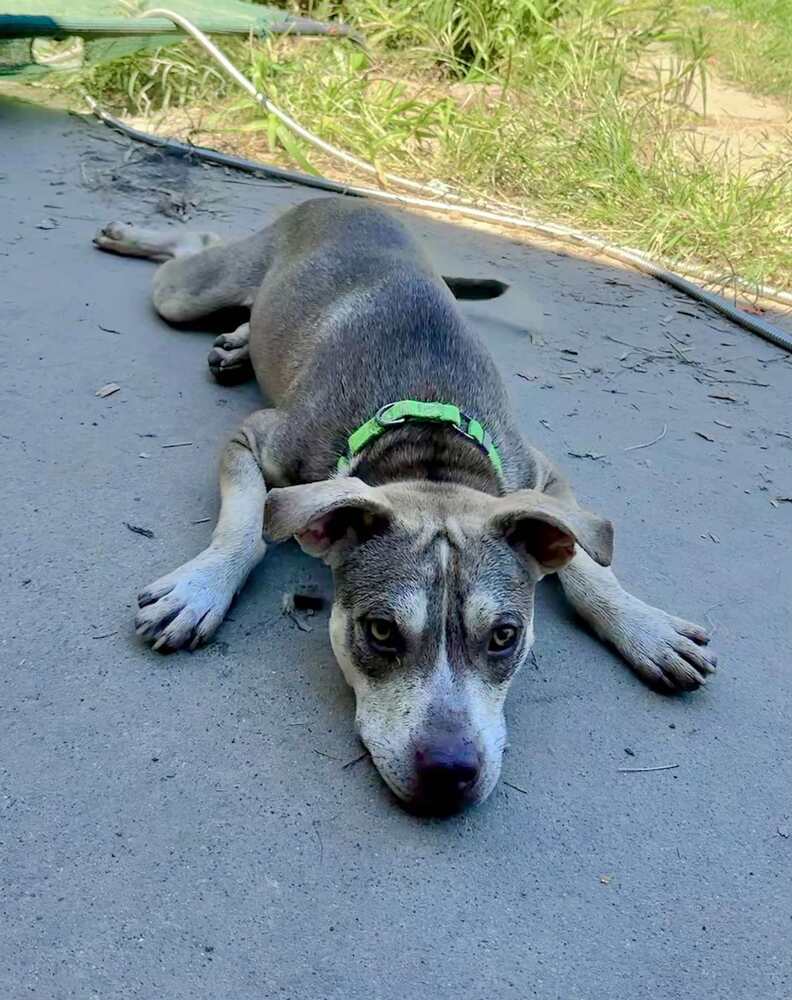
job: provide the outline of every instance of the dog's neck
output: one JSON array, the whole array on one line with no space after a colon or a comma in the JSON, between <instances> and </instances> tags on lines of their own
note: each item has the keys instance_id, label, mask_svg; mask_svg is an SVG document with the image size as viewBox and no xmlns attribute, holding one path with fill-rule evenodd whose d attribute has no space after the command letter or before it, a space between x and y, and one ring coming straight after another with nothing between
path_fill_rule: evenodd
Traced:
<instances>
[{"instance_id":1,"label":"dog's neck","mask_svg":"<svg viewBox=\"0 0 792 1000\"><path fill-rule=\"evenodd\" d=\"M502 489L495 468L486 453L474 442L451 427L409 422L401 426L394 427L369 445L355 461L352 474L372 486L383 485L390 482L410 480L455 483L493 495L501 495Z\"/></svg>"}]
</instances>

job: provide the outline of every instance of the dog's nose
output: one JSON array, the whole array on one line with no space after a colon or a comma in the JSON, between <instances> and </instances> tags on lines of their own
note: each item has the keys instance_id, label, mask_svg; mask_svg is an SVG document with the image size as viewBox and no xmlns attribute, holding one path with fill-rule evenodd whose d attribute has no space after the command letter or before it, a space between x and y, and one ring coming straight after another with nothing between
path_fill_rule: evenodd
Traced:
<instances>
[{"instance_id":1,"label":"dog's nose","mask_svg":"<svg viewBox=\"0 0 792 1000\"><path fill-rule=\"evenodd\" d=\"M470 741L460 741L419 746L416 750L415 759L419 798L425 807L437 812L451 812L459 809L464 805L466 797L477 781L481 770L481 760L478 752Z\"/></svg>"}]
</instances>

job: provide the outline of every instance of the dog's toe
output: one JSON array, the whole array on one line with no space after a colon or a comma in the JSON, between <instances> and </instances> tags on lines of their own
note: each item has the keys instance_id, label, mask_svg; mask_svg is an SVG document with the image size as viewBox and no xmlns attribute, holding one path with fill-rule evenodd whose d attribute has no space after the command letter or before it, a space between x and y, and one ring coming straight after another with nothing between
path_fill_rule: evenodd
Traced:
<instances>
[{"instance_id":1,"label":"dog's toe","mask_svg":"<svg viewBox=\"0 0 792 1000\"><path fill-rule=\"evenodd\" d=\"M707 645L710 640L710 633L704 627L677 617L669 616L676 631L682 636L689 638L699 645Z\"/></svg>"},{"instance_id":2,"label":"dog's toe","mask_svg":"<svg viewBox=\"0 0 792 1000\"><path fill-rule=\"evenodd\" d=\"M221 346L215 346L210 352L208 358L208 363L211 368L220 368L233 367L248 362L249 357L248 352L246 347L228 349Z\"/></svg>"},{"instance_id":3,"label":"dog's toe","mask_svg":"<svg viewBox=\"0 0 792 1000\"><path fill-rule=\"evenodd\" d=\"M140 609L152 604L169 593L173 588L174 584L170 581L168 577L164 577L138 592L137 599L138 605Z\"/></svg>"},{"instance_id":4,"label":"dog's toe","mask_svg":"<svg viewBox=\"0 0 792 1000\"><path fill-rule=\"evenodd\" d=\"M247 332L248 328L247 324L235 332L221 334L213 341L213 346L224 351L232 351L246 346L249 339Z\"/></svg>"}]
</instances>

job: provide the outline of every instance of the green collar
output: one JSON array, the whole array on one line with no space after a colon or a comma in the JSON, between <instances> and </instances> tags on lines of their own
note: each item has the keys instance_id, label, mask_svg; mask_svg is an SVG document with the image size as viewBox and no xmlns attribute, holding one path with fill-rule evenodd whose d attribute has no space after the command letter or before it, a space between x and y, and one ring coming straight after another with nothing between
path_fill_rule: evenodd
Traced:
<instances>
[{"instance_id":1,"label":"green collar","mask_svg":"<svg viewBox=\"0 0 792 1000\"><path fill-rule=\"evenodd\" d=\"M401 400L383 406L375 415L350 435L347 442L347 453L338 459L337 470L340 474L348 470L354 458L368 445L392 427L410 421L441 423L450 425L464 436L474 441L488 456L497 474L502 475L502 462L498 451L490 435L478 421L468 416L453 404L407 400Z\"/></svg>"}]
</instances>

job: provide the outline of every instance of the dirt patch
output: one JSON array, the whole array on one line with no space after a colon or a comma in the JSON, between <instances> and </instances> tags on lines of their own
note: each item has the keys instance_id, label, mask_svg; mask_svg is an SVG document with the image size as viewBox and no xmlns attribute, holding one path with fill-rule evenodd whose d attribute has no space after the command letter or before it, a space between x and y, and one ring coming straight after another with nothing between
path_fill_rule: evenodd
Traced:
<instances>
[{"instance_id":1,"label":"dirt patch","mask_svg":"<svg viewBox=\"0 0 792 1000\"><path fill-rule=\"evenodd\" d=\"M762 167L766 161L787 149L792 153L792 110L780 101L751 94L721 79L717 74L713 62L709 67L704 87L699 79L690 80L683 92L676 91L674 96L691 114L691 122L680 133L680 139L693 155L724 154L733 168L747 174ZM663 45L650 50L639 68L639 75L664 86L679 75L680 59Z\"/></svg>"}]
</instances>

